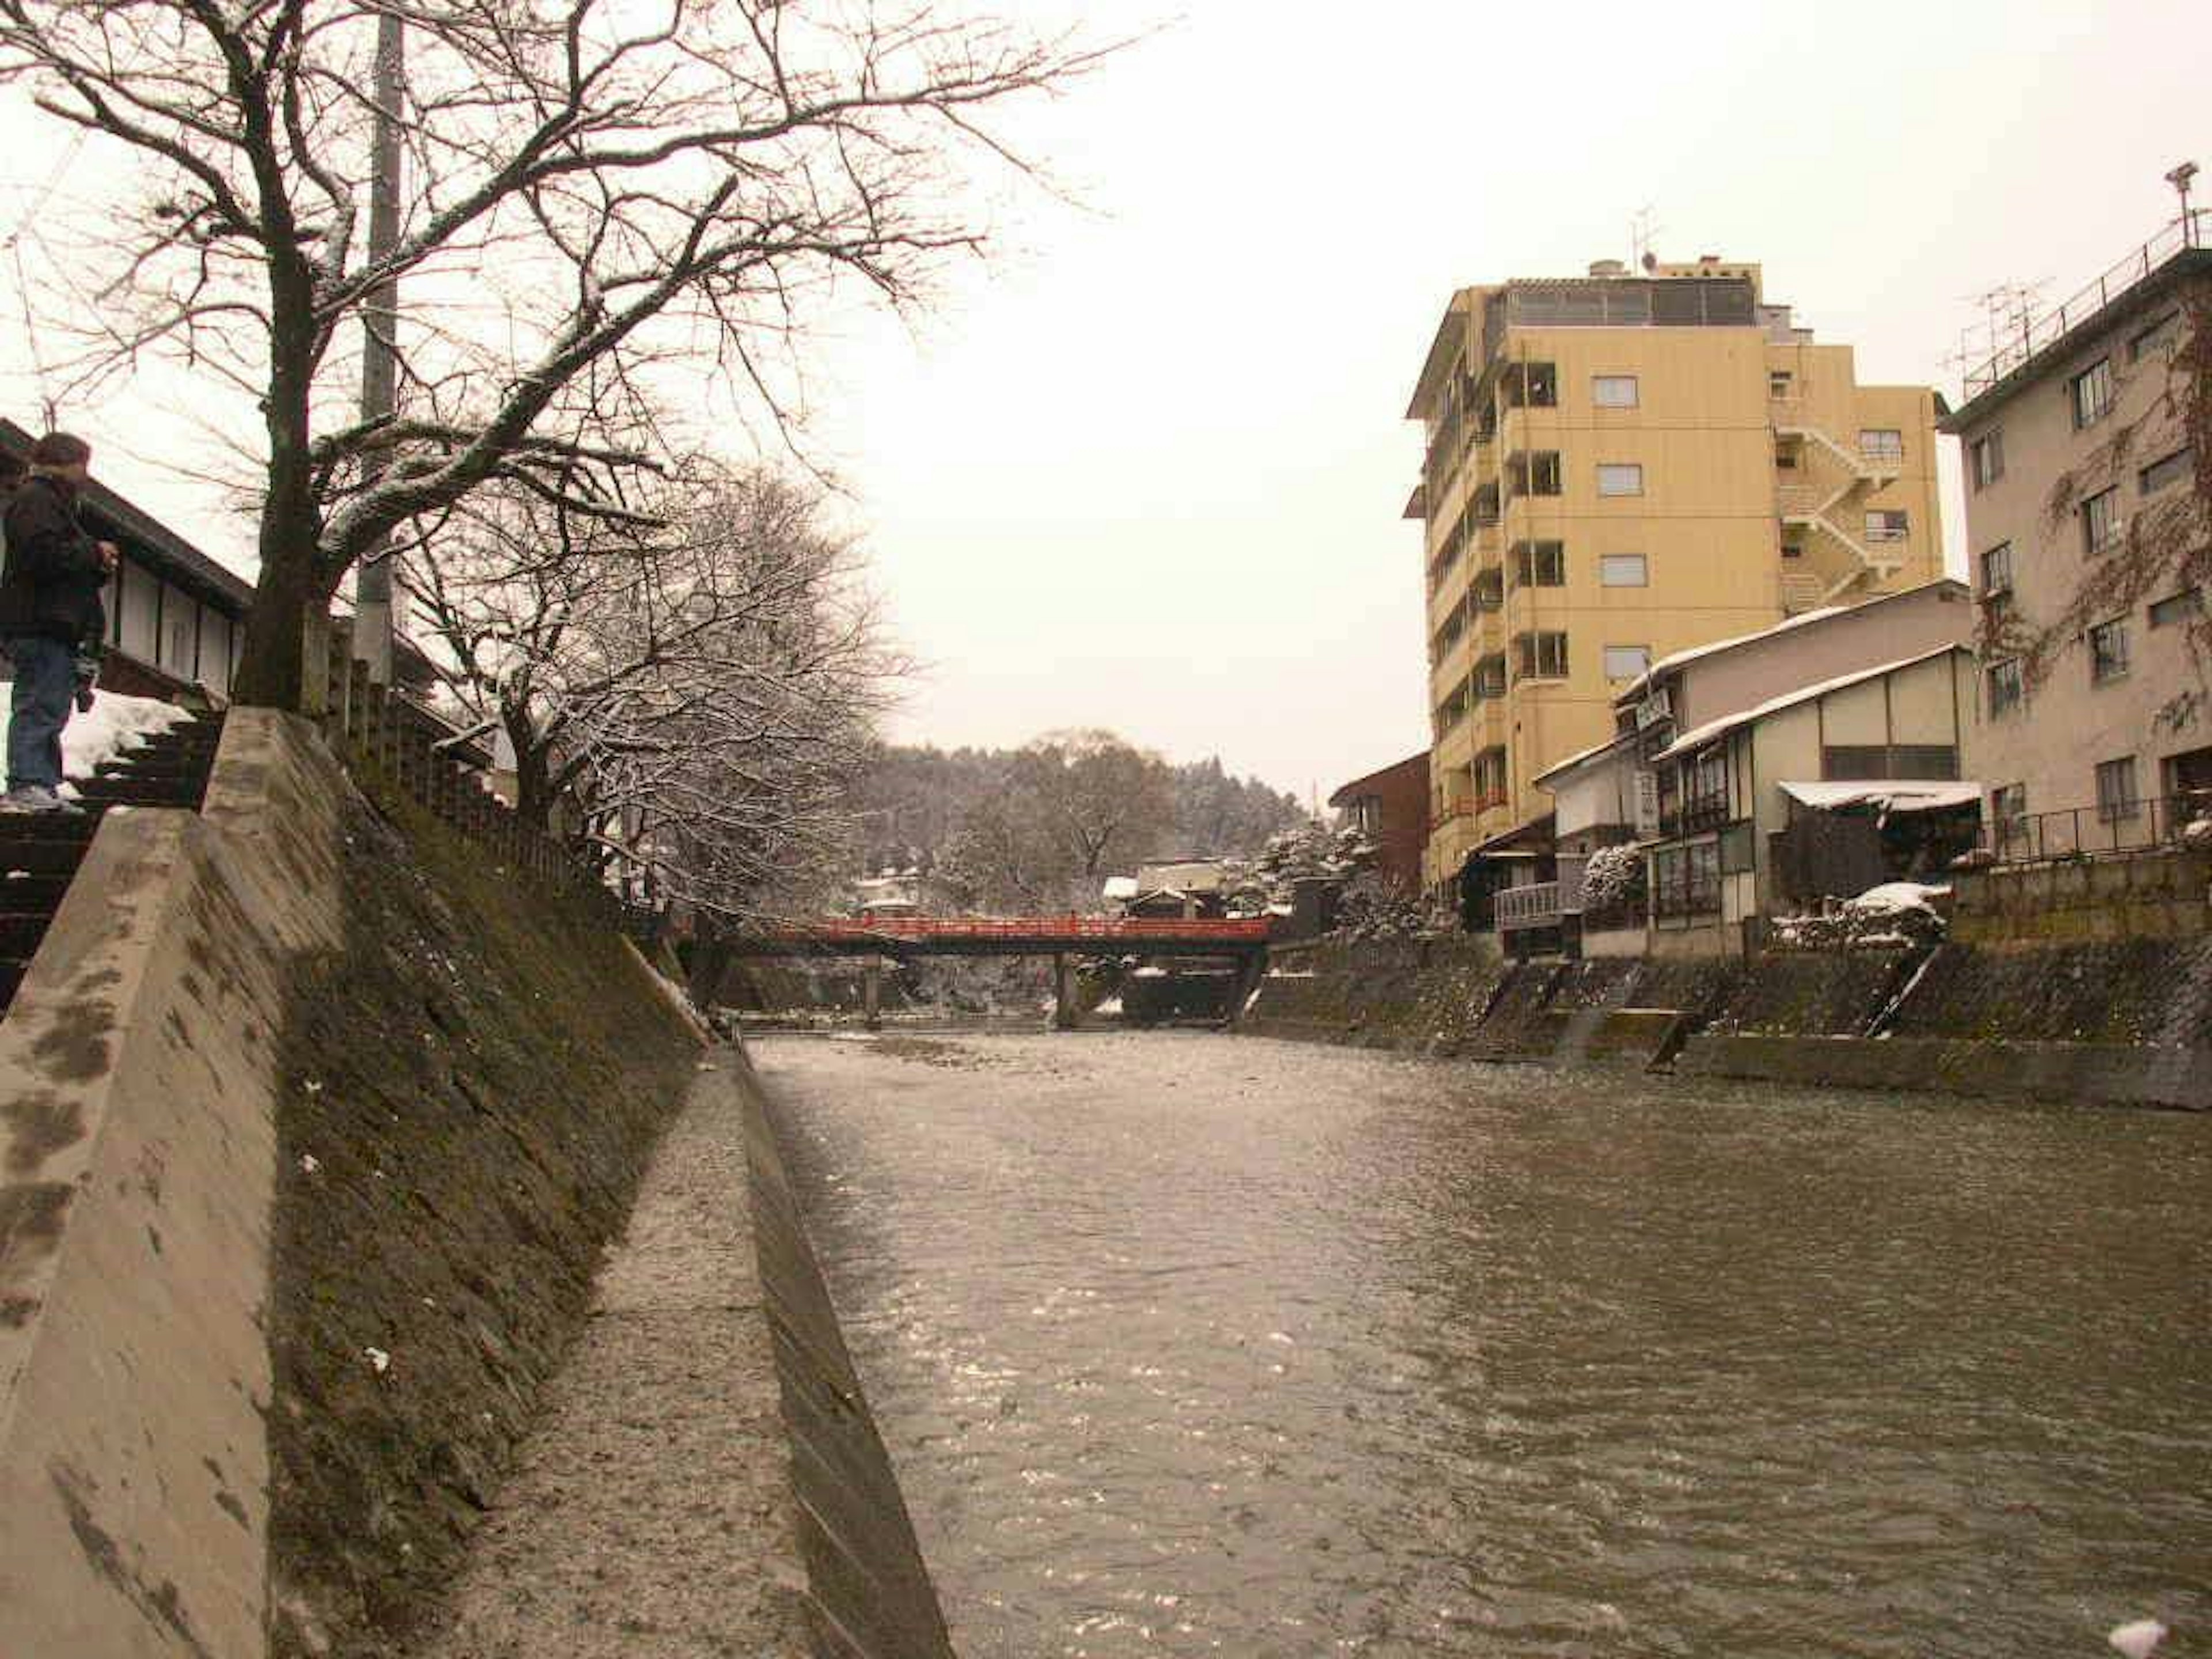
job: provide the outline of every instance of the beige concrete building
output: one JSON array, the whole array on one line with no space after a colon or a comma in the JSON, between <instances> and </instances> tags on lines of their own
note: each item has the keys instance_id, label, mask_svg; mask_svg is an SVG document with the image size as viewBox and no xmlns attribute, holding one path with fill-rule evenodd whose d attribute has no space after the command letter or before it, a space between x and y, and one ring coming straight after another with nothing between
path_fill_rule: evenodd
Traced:
<instances>
[{"instance_id":1,"label":"beige concrete building","mask_svg":"<svg viewBox=\"0 0 2212 1659\"><path fill-rule=\"evenodd\" d=\"M1963 441L1970 561L1982 609L1980 698L1985 718L1972 765L1990 787L1989 816L2002 857L2045 856L2164 839L2212 789L2212 694L2208 694L2203 592L2182 570L2212 532L2203 459L2191 450L2184 417L2205 388L2184 384L2181 362L2191 307L2212 307L2212 215L2197 212L2187 234L2179 221L1966 375L1964 403L1942 425Z\"/></svg>"},{"instance_id":2,"label":"beige concrete building","mask_svg":"<svg viewBox=\"0 0 2212 1659\"><path fill-rule=\"evenodd\" d=\"M1754 635L1692 648L1660 661L1614 699L1615 738L1548 769L1536 781L1554 803L1557 879L1553 895L1512 887L1497 895L1501 932L1559 927L1586 956L1740 951L1751 922L1914 871L1914 853L1940 830L1947 856L1972 841L1979 787L1961 773L1975 729L1971 600L1965 585L1946 578L1850 608L1805 614ZM1646 848L1649 902L1626 915L1619 906L1586 902L1581 870L1598 848L1632 844Z\"/></svg>"},{"instance_id":3,"label":"beige concrete building","mask_svg":"<svg viewBox=\"0 0 2212 1659\"><path fill-rule=\"evenodd\" d=\"M1850 346L1820 343L1763 296L1758 265L1707 258L1634 271L1602 261L1584 278L1513 281L1455 294L1431 343L1407 414L1425 422L1428 459L1407 514L1424 519L1432 747L1431 818L1423 878L1433 888L1455 879L1472 851L1546 811L1534 775L1611 733L1613 696L1657 659L1715 639L1754 632L1790 616L1927 581L1942 570L1933 458L1935 402L1930 388L1860 386Z\"/></svg>"}]
</instances>

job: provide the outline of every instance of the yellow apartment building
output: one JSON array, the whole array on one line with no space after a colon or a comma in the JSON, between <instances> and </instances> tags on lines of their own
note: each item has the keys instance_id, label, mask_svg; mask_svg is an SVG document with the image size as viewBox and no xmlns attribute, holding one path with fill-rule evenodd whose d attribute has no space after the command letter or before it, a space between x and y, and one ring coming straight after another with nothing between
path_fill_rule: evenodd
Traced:
<instances>
[{"instance_id":1,"label":"yellow apartment building","mask_svg":"<svg viewBox=\"0 0 2212 1659\"><path fill-rule=\"evenodd\" d=\"M1540 817L1551 805L1534 777L1613 734L1613 697L1654 659L1723 637L1753 634L1788 617L1917 586L1943 574L1935 465L1936 393L1926 386L1861 386L1850 346L1819 343L1762 295L1759 266L1709 257L1687 264L1597 262L1583 278L1513 280L1455 293L1439 324L1407 413L1426 430L1426 465L1405 512L1424 520L1432 756L1425 882L1433 891L1457 877L1469 854Z\"/></svg>"}]
</instances>

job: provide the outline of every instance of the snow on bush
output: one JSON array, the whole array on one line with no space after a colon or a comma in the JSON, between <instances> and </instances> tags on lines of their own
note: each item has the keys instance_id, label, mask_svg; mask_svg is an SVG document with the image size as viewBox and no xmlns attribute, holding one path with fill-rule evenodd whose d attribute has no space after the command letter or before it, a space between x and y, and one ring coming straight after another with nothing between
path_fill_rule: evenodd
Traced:
<instances>
[{"instance_id":1,"label":"snow on bush","mask_svg":"<svg viewBox=\"0 0 2212 1659\"><path fill-rule=\"evenodd\" d=\"M2182 840L2185 845L2193 850L2212 850L2212 817L2193 818L2182 830Z\"/></svg>"},{"instance_id":2,"label":"snow on bush","mask_svg":"<svg viewBox=\"0 0 2212 1659\"><path fill-rule=\"evenodd\" d=\"M1775 921L1776 943L1802 950L1903 949L1931 947L1943 940L1947 925L1936 903L1950 896L1951 888L1911 882L1883 883L1817 915L1778 917Z\"/></svg>"},{"instance_id":3,"label":"snow on bush","mask_svg":"<svg viewBox=\"0 0 2212 1659\"><path fill-rule=\"evenodd\" d=\"M1644 896L1644 860L1641 849L1632 845L1602 848L1588 855L1583 872L1583 901L1586 910L1610 910L1637 902Z\"/></svg>"}]
</instances>

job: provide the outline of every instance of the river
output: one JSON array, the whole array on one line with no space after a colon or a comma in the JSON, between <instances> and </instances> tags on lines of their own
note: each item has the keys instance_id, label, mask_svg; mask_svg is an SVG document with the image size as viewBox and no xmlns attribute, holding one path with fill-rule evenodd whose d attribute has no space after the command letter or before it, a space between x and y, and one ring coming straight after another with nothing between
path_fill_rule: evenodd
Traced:
<instances>
[{"instance_id":1,"label":"river","mask_svg":"<svg viewBox=\"0 0 2212 1659\"><path fill-rule=\"evenodd\" d=\"M1476 1066L1194 1032L761 1041L755 1059L778 1109L808 1220L963 1659L1193 1655L2094 1656L2120 1621L2154 1614L2176 1629L2160 1659L2212 1650L2212 1115L2044 1108Z\"/></svg>"}]
</instances>

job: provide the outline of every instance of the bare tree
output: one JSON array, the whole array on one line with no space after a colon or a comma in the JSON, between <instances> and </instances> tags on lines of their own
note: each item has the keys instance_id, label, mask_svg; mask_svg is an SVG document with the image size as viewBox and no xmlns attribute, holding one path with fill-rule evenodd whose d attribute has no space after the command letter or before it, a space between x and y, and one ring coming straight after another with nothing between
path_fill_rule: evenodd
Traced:
<instances>
[{"instance_id":1,"label":"bare tree","mask_svg":"<svg viewBox=\"0 0 2212 1659\"><path fill-rule=\"evenodd\" d=\"M1103 53L944 15L927 0L888 9L822 0L434 0L410 6L401 234L389 253L371 257L365 234L378 0L0 0L0 78L30 84L42 109L131 153L149 189L131 211L104 211L98 234L111 258L89 311L100 339L81 364L89 373L165 349L258 405L260 582L236 683L243 699L297 707L305 629L351 567L398 528L501 480L581 506L621 496L611 477L651 464L654 375L676 359L750 389L780 422L795 410L795 351L825 294L848 278L896 306L914 301L943 255L981 248L986 234L961 199L965 162L1025 163L984 124L1019 94L1047 91L1097 64ZM365 423L320 407L349 409L355 330L401 277L415 303L400 338L398 414Z\"/></svg>"},{"instance_id":2,"label":"bare tree","mask_svg":"<svg viewBox=\"0 0 2212 1659\"><path fill-rule=\"evenodd\" d=\"M851 837L846 793L902 664L883 643L853 547L818 526L819 495L763 468L737 472L698 462L618 516L601 503L581 514L523 490L491 491L408 557L426 643L465 719L501 730L514 752L520 813L544 826L557 801L576 802L582 832L659 894L732 915L774 907L812 878L844 865Z\"/></svg>"},{"instance_id":3,"label":"bare tree","mask_svg":"<svg viewBox=\"0 0 2212 1659\"><path fill-rule=\"evenodd\" d=\"M1109 859L1131 862L1157 851L1174 821L1173 774L1159 756L1134 748L1109 731L1084 728L1045 733L1015 752L1004 767L1001 786L964 811L946 849L944 874L977 902L1039 907L1096 900Z\"/></svg>"}]
</instances>

